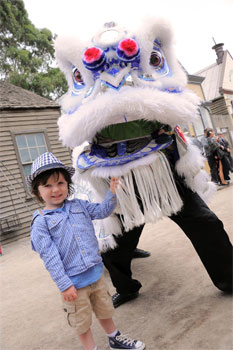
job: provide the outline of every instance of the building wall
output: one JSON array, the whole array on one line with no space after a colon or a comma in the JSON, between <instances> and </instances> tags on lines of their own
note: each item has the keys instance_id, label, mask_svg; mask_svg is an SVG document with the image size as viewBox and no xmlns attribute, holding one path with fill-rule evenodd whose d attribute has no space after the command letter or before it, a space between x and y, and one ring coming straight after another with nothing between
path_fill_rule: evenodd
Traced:
<instances>
[{"instance_id":1,"label":"building wall","mask_svg":"<svg viewBox=\"0 0 233 350\"><path fill-rule=\"evenodd\" d=\"M224 97L225 101L229 116L232 127L233 125L233 92L230 94L225 94L224 92ZM233 126L232 129L233 131Z\"/></svg>"},{"instance_id":2,"label":"building wall","mask_svg":"<svg viewBox=\"0 0 233 350\"><path fill-rule=\"evenodd\" d=\"M222 64L218 65L217 64L213 64L213 65L195 74L204 78L205 78L202 84L202 85L204 92L206 101L208 101L220 96L219 89L220 82L222 78Z\"/></svg>"},{"instance_id":3,"label":"building wall","mask_svg":"<svg viewBox=\"0 0 233 350\"><path fill-rule=\"evenodd\" d=\"M202 101L205 101L205 99L202 88L200 84L188 83L187 86L187 88L191 90L195 93L200 97Z\"/></svg>"},{"instance_id":4,"label":"building wall","mask_svg":"<svg viewBox=\"0 0 233 350\"><path fill-rule=\"evenodd\" d=\"M205 99L202 87L200 83L194 83L190 82L187 84L187 88L191 90L192 90L204 103ZM196 128L197 126L198 125L190 124L189 127L189 131L191 136L196 136L197 132ZM204 127L202 124L201 117L200 115L200 119L198 123L198 121L194 124L198 124L199 122L200 126L199 129L201 128L203 131Z\"/></svg>"},{"instance_id":5,"label":"building wall","mask_svg":"<svg viewBox=\"0 0 233 350\"><path fill-rule=\"evenodd\" d=\"M222 84L221 86L223 90L228 91L229 91L233 92L233 60L229 53L226 50L225 64L224 68L224 72Z\"/></svg>"},{"instance_id":6,"label":"building wall","mask_svg":"<svg viewBox=\"0 0 233 350\"><path fill-rule=\"evenodd\" d=\"M68 165L72 165L70 151L62 146L58 139L58 133L57 120L60 115L60 108L41 108L43 109L15 110L4 110L0 111L1 132L0 136L1 158L0 156L1 164L0 181L1 189L0 198L1 208L0 213L1 217L14 215L14 206L18 216L20 221L20 225L16 227L12 232L0 234L0 240L2 243L17 239L30 234L30 224L34 210L38 208L39 204L33 199L27 191L26 185L20 169L19 159L17 155L16 147L14 141L14 134L20 132L41 132L43 129L47 135L48 143L48 150L52 152L63 162ZM15 205L12 205L12 200Z\"/></svg>"},{"instance_id":7,"label":"building wall","mask_svg":"<svg viewBox=\"0 0 233 350\"><path fill-rule=\"evenodd\" d=\"M226 138L229 143L232 151L233 149L233 144L231 134L233 129L232 118L229 116L225 98L221 96L221 98L216 99L211 103L210 107L214 124L218 133L222 133L224 138Z\"/></svg>"}]
</instances>

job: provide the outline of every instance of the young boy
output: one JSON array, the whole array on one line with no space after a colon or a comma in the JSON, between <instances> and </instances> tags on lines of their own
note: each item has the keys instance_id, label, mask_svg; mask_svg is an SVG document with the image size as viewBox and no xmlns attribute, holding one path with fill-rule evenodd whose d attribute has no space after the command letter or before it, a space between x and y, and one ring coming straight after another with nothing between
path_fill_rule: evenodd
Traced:
<instances>
[{"instance_id":1,"label":"young boy","mask_svg":"<svg viewBox=\"0 0 233 350\"><path fill-rule=\"evenodd\" d=\"M31 237L32 249L38 252L52 278L56 283L63 297L64 309L67 315L68 324L76 329L84 350L96 350L91 328L92 309L109 338L110 349L134 349L141 350L145 348L145 344L139 341L128 338L119 332L116 328L112 318L114 310L111 297L103 277L103 265L92 221L96 219L102 219L110 215L116 206L116 198L115 191L119 179L111 178L110 189L102 203L91 203L80 199L67 200L72 191L72 182L71 177L74 173L74 168L66 166L62 163L50 152L46 152L36 159L32 165L31 175L27 176L27 182L32 192L45 206L43 210L37 210L34 214L31 226Z\"/></svg>"}]
</instances>

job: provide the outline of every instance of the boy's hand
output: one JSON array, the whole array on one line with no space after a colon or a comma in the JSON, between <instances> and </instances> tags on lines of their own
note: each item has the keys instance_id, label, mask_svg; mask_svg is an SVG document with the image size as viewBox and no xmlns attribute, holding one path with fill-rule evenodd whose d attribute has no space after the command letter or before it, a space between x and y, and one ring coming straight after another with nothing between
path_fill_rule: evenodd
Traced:
<instances>
[{"instance_id":1,"label":"boy's hand","mask_svg":"<svg viewBox=\"0 0 233 350\"><path fill-rule=\"evenodd\" d=\"M116 194L116 187L118 186L119 182L119 178L112 177L110 183L110 191L114 194Z\"/></svg>"},{"instance_id":2,"label":"boy's hand","mask_svg":"<svg viewBox=\"0 0 233 350\"><path fill-rule=\"evenodd\" d=\"M65 301L75 301L77 299L78 295L76 288L73 286L70 287L66 290L62 292L63 297Z\"/></svg>"}]
</instances>

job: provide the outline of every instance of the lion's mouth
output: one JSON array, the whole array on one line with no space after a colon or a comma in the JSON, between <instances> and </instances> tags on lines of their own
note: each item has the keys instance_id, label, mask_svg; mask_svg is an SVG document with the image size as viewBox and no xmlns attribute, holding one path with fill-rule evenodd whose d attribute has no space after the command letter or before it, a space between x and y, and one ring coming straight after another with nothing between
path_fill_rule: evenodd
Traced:
<instances>
[{"instance_id":1,"label":"lion's mouth","mask_svg":"<svg viewBox=\"0 0 233 350\"><path fill-rule=\"evenodd\" d=\"M161 144L170 143L171 137L164 133L162 137L158 135L156 140L156 133L163 128L166 128L166 126L156 121L148 121L141 119L134 121L116 124L107 126L95 135L91 149L90 155L94 155L103 158L111 158L125 156L136 153L146 147L150 144L151 140L155 139L156 143Z\"/></svg>"},{"instance_id":2,"label":"lion's mouth","mask_svg":"<svg viewBox=\"0 0 233 350\"><path fill-rule=\"evenodd\" d=\"M104 128L97 133L94 138L94 143L104 145L108 145L127 141L136 140L144 138L150 138L155 129L160 129L162 124L156 121L149 121L142 119L134 120L128 122L125 117L125 122L110 125Z\"/></svg>"},{"instance_id":3,"label":"lion's mouth","mask_svg":"<svg viewBox=\"0 0 233 350\"><path fill-rule=\"evenodd\" d=\"M148 145L152 139L152 138L153 137L149 136L147 137L139 138L139 139L120 141L122 142L115 142L111 144L93 144L92 146L90 155L95 155L104 158L113 158L121 156L127 156L127 155L135 153L142 149Z\"/></svg>"}]
</instances>

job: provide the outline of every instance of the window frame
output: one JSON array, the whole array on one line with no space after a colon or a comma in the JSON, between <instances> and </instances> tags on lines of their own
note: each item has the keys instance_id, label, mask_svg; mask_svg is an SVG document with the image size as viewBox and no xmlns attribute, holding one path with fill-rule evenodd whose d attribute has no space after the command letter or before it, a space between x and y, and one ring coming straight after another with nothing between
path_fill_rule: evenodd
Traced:
<instances>
[{"instance_id":1,"label":"window frame","mask_svg":"<svg viewBox=\"0 0 233 350\"><path fill-rule=\"evenodd\" d=\"M22 163L21 158L19 151L18 144L17 146L16 136L20 135L33 134L39 134L39 133L44 135L45 142L49 153L50 151L51 153L51 147L47 131L46 129L32 129L28 130L18 130L10 131L12 136L14 146L17 160L19 167L22 179L26 192L29 193L24 172L24 168Z\"/></svg>"}]
</instances>

